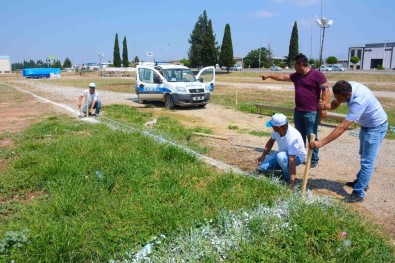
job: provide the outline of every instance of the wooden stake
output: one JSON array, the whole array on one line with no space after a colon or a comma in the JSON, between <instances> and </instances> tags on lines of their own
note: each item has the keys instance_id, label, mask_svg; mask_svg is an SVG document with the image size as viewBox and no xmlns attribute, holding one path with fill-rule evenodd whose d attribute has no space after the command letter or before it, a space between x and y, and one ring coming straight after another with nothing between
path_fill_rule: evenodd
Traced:
<instances>
[{"instance_id":1,"label":"wooden stake","mask_svg":"<svg viewBox=\"0 0 395 263\"><path fill-rule=\"evenodd\" d=\"M86 117L89 117L90 113L89 115L89 96L88 98L89 94L89 91L87 91L85 95L85 99L86 111Z\"/></svg>"},{"instance_id":2,"label":"wooden stake","mask_svg":"<svg viewBox=\"0 0 395 263\"><path fill-rule=\"evenodd\" d=\"M313 150L309 148L308 151L307 155L305 168L303 180L302 191L302 198L304 198L305 190L306 190L307 182L308 179L311 162L312 154ZM310 142L316 141L315 140L315 134L311 134L310 137Z\"/></svg>"},{"instance_id":3,"label":"wooden stake","mask_svg":"<svg viewBox=\"0 0 395 263\"><path fill-rule=\"evenodd\" d=\"M326 98L326 88L328 87L324 86L323 86L321 90L321 100L325 102ZM319 115L318 124L321 124L322 120L322 109L319 110Z\"/></svg>"},{"instance_id":4,"label":"wooden stake","mask_svg":"<svg viewBox=\"0 0 395 263\"><path fill-rule=\"evenodd\" d=\"M227 140L228 138L226 137L215 135L208 134L196 132L193 132L193 134L200 136L209 137L218 139Z\"/></svg>"}]
</instances>

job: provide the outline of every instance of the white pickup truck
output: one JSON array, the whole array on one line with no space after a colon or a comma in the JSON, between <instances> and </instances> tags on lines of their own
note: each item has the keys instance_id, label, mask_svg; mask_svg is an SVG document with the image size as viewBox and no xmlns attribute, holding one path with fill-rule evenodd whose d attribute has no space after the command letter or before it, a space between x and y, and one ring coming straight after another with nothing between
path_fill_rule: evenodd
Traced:
<instances>
[{"instance_id":1,"label":"white pickup truck","mask_svg":"<svg viewBox=\"0 0 395 263\"><path fill-rule=\"evenodd\" d=\"M173 109L177 106L192 106L205 107L210 98L210 92L214 90L215 86L215 67L213 66L203 68L196 77L191 70L187 67L179 65L167 64L153 64L145 64L137 66L136 73L136 93L140 103L145 103L145 101L161 101L165 102L165 107L169 109Z\"/></svg>"}]
</instances>

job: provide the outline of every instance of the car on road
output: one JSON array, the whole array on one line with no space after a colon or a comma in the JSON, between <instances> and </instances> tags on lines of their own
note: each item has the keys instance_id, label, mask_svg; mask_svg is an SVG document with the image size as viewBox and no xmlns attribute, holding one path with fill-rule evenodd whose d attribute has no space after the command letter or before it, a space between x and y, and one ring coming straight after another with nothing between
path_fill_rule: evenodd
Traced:
<instances>
[{"instance_id":1,"label":"car on road","mask_svg":"<svg viewBox=\"0 0 395 263\"><path fill-rule=\"evenodd\" d=\"M242 67L241 66L236 64L237 65L235 65L231 67L230 68L231 71L241 71L242 69Z\"/></svg>"},{"instance_id":2,"label":"car on road","mask_svg":"<svg viewBox=\"0 0 395 263\"><path fill-rule=\"evenodd\" d=\"M339 71L344 72L345 70L345 68L341 66L335 65L333 66L332 67L332 71Z\"/></svg>"},{"instance_id":3,"label":"car on road","mask_svg":"<svg viewBox=\"0 0 395 263\"><path fill-rule=\"evenodd\" d=\"M280 71L283 69L281 67L277 66L273 66L269 69L271 69L271 71Z\"/></svg>"},{"instance_id":4,"label":"car on road","mask_svg":"<svg viewBox=\"0 0 395 263\"><path fill-rule=\"evenodd\" d=\"M320 66L319 70L322 72L331 72L332 71L332 67L322 66Z\"/></svg>"}]
</instances>

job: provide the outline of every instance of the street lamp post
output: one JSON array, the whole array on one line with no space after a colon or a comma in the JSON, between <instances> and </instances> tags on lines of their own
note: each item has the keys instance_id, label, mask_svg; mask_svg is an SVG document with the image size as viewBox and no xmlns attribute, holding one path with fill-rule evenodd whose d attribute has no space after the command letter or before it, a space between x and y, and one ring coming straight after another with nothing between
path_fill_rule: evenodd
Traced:
<instances>
[{"instance_id":1,"label":"street lamp post","mask_svg":"<svg viewBox=\"0 0 395 263\"><path fill-rule=\"evenodd\" d=\"M261 67L261 52L262 48L261 43L260 41L259 52L259 70Z\"/></svg>"},{"instance_id":2,"label":"street lamp post","mask_svg":"<svg viewBox=\"0 0 395 263\"><path fill-rule=\"evenodd\" d=\"M322 63L322 59L323 47L324 43L325 29L330 27L333 24L333 20L331 20L327 21L325 17L322 17L321 20L317 19L316 20L317 23L319 27L323 29L322 34L322 39L320 50L320 56L319 65L320 67Z\"/></svg>"},{"instance_id":3,"label":"street lamp post","mask_svg":"<svg viewBox=\"0 0 395 263\"><path fill-rule=\"evenodd\" d=\"M384 64L385 57L386 45L389 40L384 40L383 57L382 68L385 69Z\"/></svg>"},{"instance_id":4,"label":"street lamp post","mask_svg":"<svg viewBox=\"0 0 395 263\"><path fill-rule=\"evenodd\" d=\"M99 59L99 67L100 75L102 78L102 67L101 60L104 55L103 53L98 53Z\"/></svg>"}]
</instances>

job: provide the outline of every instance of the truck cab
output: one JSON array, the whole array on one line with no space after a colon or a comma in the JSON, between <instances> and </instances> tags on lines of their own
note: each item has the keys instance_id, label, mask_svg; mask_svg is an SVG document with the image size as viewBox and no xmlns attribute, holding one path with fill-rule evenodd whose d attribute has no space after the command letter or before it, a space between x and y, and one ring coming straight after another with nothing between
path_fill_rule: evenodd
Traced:
<instances>
[{"instance_id":1,"label":"truck cab","mask_svg":"<svg viewBox=\"0 0 395 263\"><path fill-rule=\"evenodd\" d=\"M181 65L165 64L153 64L145 64L137 66L136 79L136 93L140 103L144 103L147 101L163 101L167 109L173 109L177 106L192 106L205 107L210 98L210 92L215 90L215 67L213 66L203 68L196 77L190 68Z\"/></svg>"}]
</instances>

